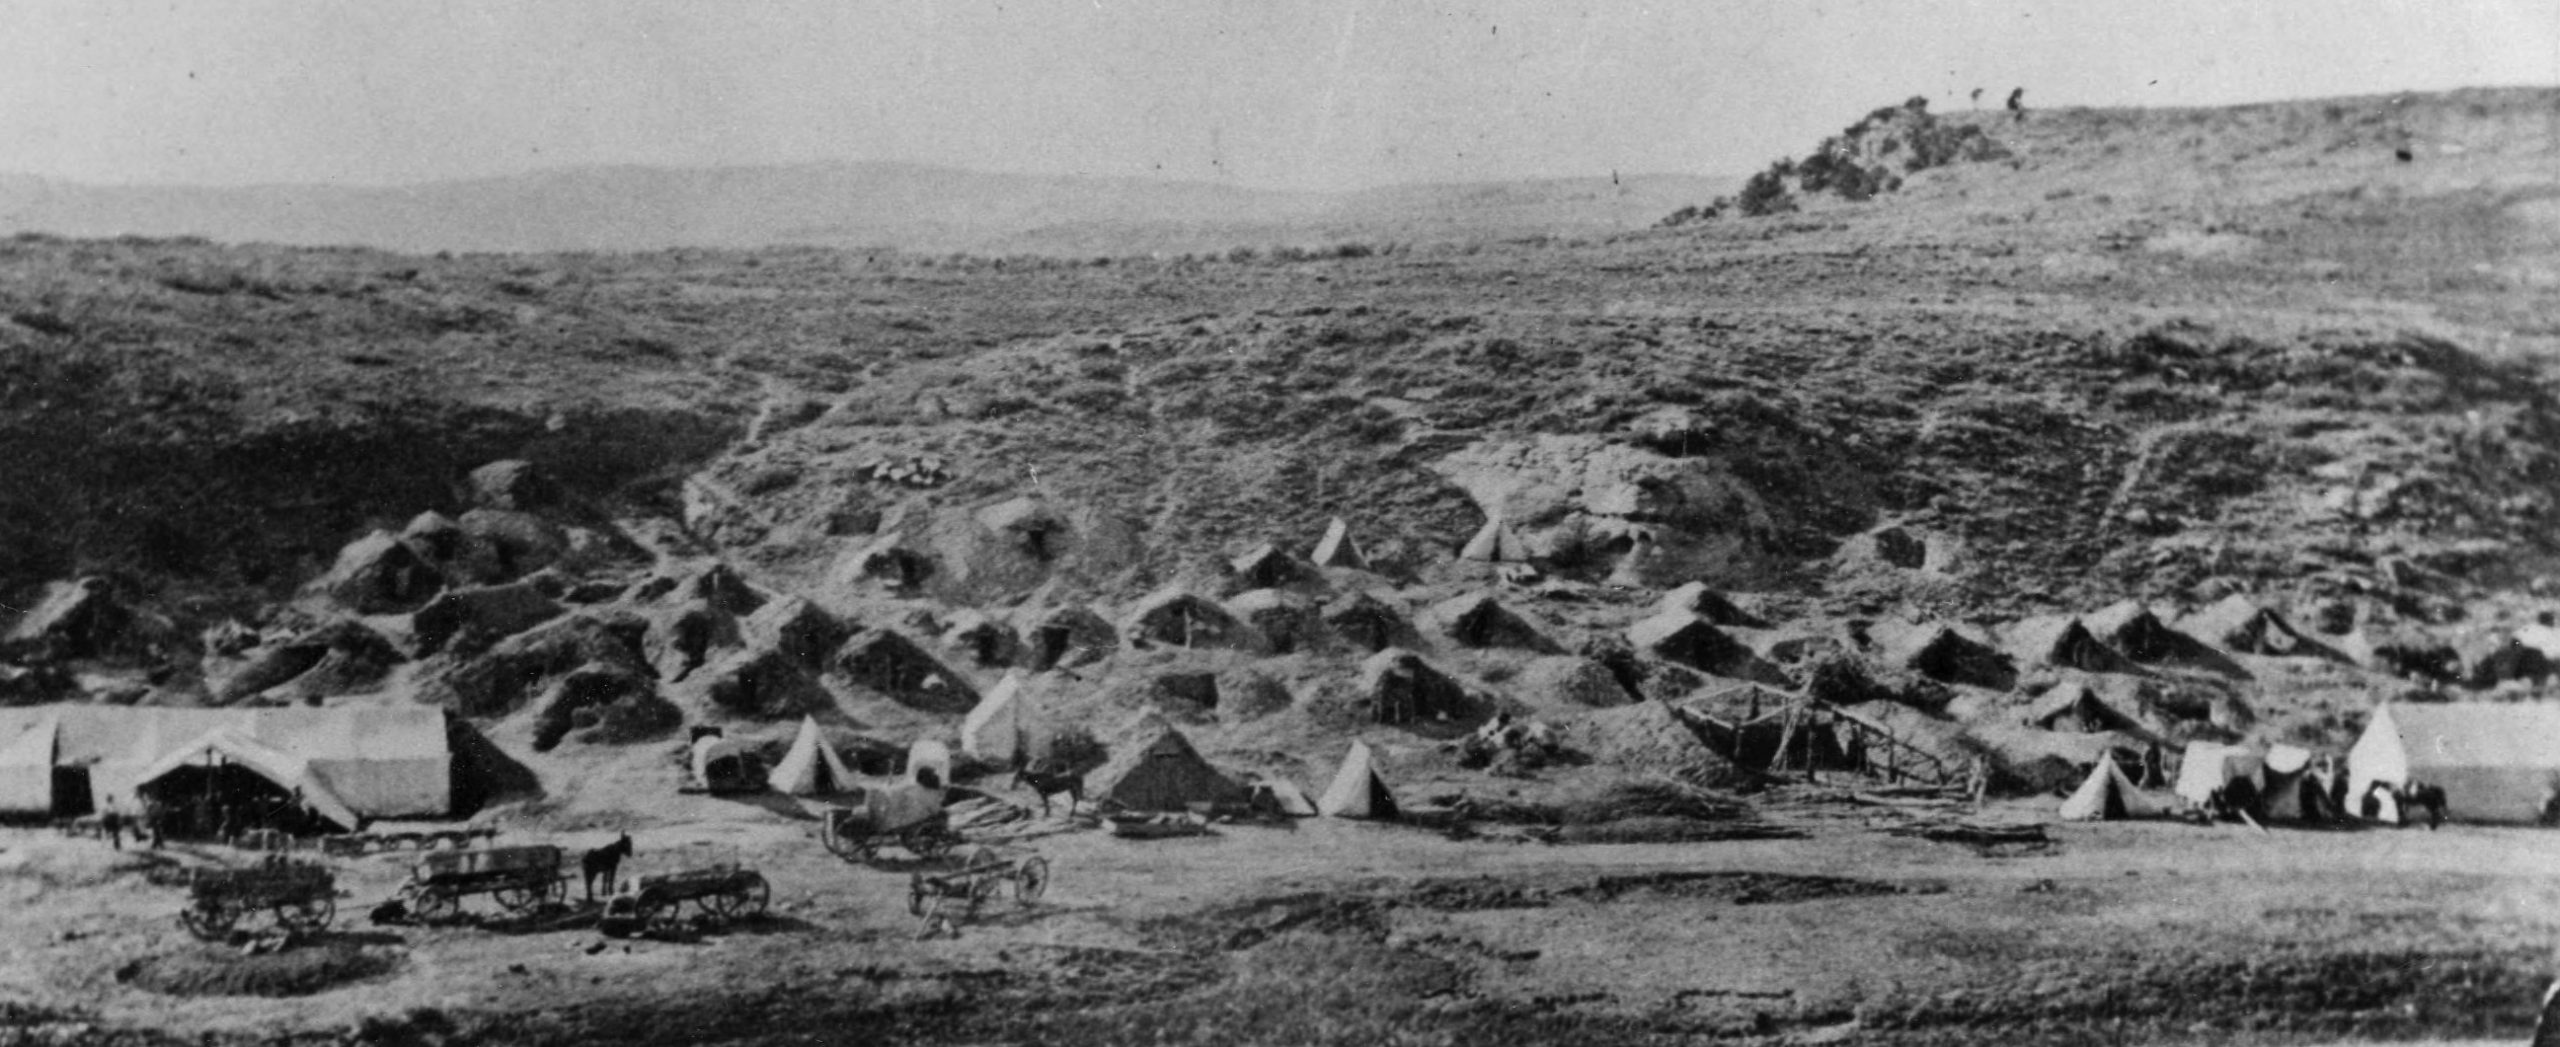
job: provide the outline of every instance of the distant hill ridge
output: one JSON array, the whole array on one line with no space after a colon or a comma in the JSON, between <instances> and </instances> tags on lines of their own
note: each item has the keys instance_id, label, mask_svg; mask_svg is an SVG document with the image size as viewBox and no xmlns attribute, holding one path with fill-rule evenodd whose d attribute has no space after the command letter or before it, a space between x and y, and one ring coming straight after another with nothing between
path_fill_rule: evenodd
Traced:
<instances>
[{"instance_id":1,"label":"distant hill ridge","mask_svg":"<svg viewBox=\"0 0 2560 1047\"><path fill-rule=\"evenodd\" d=\"M95 186L20 175L0 175L0 231L79 236L197 236L221 242L372 246L396 250L523 252L800 245L935 252L1082 254L1180 253L1358 239L1405 242L1594 235L1644 227L1670 206L1727 188L1733 180L1685 176L1552 179L1497 183L1403 186L1336 193L1294 192L1185 181L991 173L906 163L850 163L730 168L584 167L404 186Z\"/></svg>"}]
</instances>

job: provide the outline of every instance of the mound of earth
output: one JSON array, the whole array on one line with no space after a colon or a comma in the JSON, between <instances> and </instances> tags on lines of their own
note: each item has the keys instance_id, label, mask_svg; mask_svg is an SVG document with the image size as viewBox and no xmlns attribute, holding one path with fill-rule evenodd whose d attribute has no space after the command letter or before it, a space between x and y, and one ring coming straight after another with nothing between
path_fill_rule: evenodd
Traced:
<instances>
[{"instance_id":1,"label":"mound of earth","mask_svg":"<svg viewBox=\"0 0 2560 1047\"><path fill-rule=\"evenodd\" d=\"M244 955L240 950L195 943L126 964L114 972L119 982L162 994L197 997L238 996L279 997L304 996L390 974L406 961L400 948L341 938L331 938L266 953Z\"/></svg>"}]
</instances>

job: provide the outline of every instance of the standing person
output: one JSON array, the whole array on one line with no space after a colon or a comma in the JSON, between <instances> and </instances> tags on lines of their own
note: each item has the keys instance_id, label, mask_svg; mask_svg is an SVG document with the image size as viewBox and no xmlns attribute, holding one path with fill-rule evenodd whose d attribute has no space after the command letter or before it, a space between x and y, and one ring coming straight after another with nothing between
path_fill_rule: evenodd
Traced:
<instances>
[{"instance_id":1,"label":"standing person","mask_svg":"<svg viewBox=\"0 0 2560 1047\"><path fill-rule=\"evenodd\" d=\"M162 849L165 829L166 814L161 804L155 801L146 800L143 808L140 834L147 834L151 850L157 851Z\"/></svg>"},{"instance_id":2,"label":"standing person","mask_svg":"<svg viewBox=\"0 0 2560 1047\"><path fill-rule=\"evenodd\" d=\"M2024 87L2016 87L2009 95L2006 101L2006 107L2011 113L2014 121L2022 121L2025 116L2025 108L2023 104Z\"/></svg>"},{"instance_id":3,"label":"standing person","mask_svg":"<svg viewBox=\"0 0 2560 1047\"><path fill-rule=\"evenodd\" d=\"M105 808L100 817L101 830L107 835L113 848L120 851L124 826L124 815L114 805L114 797L110 795L105 798Z\"/></svg>"}]
</instances>

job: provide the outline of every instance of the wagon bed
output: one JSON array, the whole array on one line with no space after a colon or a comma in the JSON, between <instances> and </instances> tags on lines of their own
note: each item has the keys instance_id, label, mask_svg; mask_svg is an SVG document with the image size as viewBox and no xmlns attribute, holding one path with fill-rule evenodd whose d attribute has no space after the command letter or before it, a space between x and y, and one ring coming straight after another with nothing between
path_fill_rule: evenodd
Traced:
<instances>
[{"instance_id":1,"label":"wagon bed","mask_svg":"<svg viewBox=\"0 0 2560 1047\"><path fill-rule=\"evenodd\" d=\"M179 915L179 923L199 940L216 941L227 939L244 919L264 914L272 927L289 933L313 933L326 928L334 918L336 890L334 871L320 864L273 859L257 865L238 868L202 868L188 873L189 904Z\"/></svg>"},{"instance_id":2,"label":"wagon bed","mask_svg":"<svg viewBox=\"0 0 2560 1047\"><path fill-rule=\"evenodd\" d=\"M431 922L459 917L464 898L486 893L503 908L520 914L562 901L566 895L566 881L561 872L563 850L552 845L525 845L432 853L417 862L399 897L415 917Z\"/></svg>"},{"instance_id":3,"label":"wagon bed","mask_svg":"<svg viewBox=\"0 0 2560 1047\"><path fill-rule=\"evenodd\" d=\"M760 872L729 863L670 873L641 875L607 901L598 926L605 933L618 936L643 930L664 934L678 929L687 922L716 927L762 915L770 902L770 885Z\"/></svg>"}]
</instances>

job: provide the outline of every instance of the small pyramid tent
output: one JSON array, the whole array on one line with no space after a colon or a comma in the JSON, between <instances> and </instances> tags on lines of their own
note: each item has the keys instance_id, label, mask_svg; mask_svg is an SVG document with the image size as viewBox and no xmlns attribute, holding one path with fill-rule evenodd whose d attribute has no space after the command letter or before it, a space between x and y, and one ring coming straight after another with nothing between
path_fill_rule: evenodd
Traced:
<instances>
[{"instance_id":1,"label":"small pyramid tent","mask_svg":"<svg viewBox=\"0 0 2560 1047\"><path fill-rule=\"evenodd\" d=\"M804 717L797 735L788 752L766 777L769 787L777 793L802 796L841 792L853 787L854 776L833 748L826 743L814 717Z\"/></svg>"},{"instance_id":2,"label":"small pyramid tent","mask_svg":"<svg viewBox=\"0 0 2560 1047\"><path fill-rule=\"evenodd\" d=\"M2091 821L2160 816L2167 812L2167 805L2140 792L2112 758L2103 758L2096 761L2088 777L2061 805L2058 817L2068 821Z\"/></svg>"},{"instance_id":3,"label":"small pyramid tent","mask_svg":"<svg viewBox=\"0 0 2560 1047\"><path fill-rule=\"evenodd\" d=\"M1364 553L1350 535L1346 521L1337 516L1331 519L1323 536L1309 557L1316 566L1365 570L1370 567Z\"/></svg>"},{"instance_id":4,"label":"small pyramid tent","mask_svg":"<svg viewBox=\"0 0 2560 1047\"><path fill-rule=\"evenodd\" d=\"M1884 622L1870 629L1869 635L1888 664L1920 673L1943 682L1967 684L1995 690L2008 690L2015 684L2017 673L2013 659L1964 630L1942 622Z\"/></svg>"},{"instance_id":5,"label":"small pyramid tent","mask_svg":"<svg viewBox=\"0 0 2560 1047\"><path fill-rule=\"evenodd\" d=\"M964 721L961 735L962 749L972 757L1009 764L1022 752L1025 742L1025 695L1023 679L1019 672L1010 672L973 708Z\"/></svg>"},{"instance_id":6,"label":"small pyramid tent","mask_svg":"<svg viewBox=\"0 0 2560 1047\"><path fill-rule=\"evenodd\" d=\"M2030 617L2009 627L2005 635L2007 649L2019 664L2073 669L2098 673L2134 671L2135 667L2130 659L2102 643L2079 617L2065 615Z\"/></svg>"},{"instance_id":7,"label":"small pyramid tent","mask_svg":"<svg viewBox=\"0 0 2560 1047\"><path fill-rule=\"evenodd\" d=\"M1354 741L1334 779L1316 805L1318 812L1327 817L1370 819L1391 819L1397 816L1398 808L1392 792L1376 769L1374 752L1363 742Z\"/></svg>"},{"instance_id":8,"label":"small pyramid tent","mask_svg":"<svg viewBox=\"0 0 2560 1047\"><path fill-rule=\"evenodd\" d=\"M1230 565L1235 573L1249 588L1272 588L1287 585L1298 580L1304 573L1296 560L1271 543L1264 543L1232 561Z\"/></svg>"},{"instance_id":9,"label":"small pyramid tent","mask_svg":"<svg viewBox=\"0 0 2560 1047\"><path fill-rule=\"evenodd\" d=\"M1091 777L1096 801L1135 811L1185 811L1198 804L1214 807L1248 804L1249 792L1208 763L1181 732L1160 720L1149 717L1122 748Z\"/></svg>"},{"instance_id":10,"label":"small pyramid tent","mask_svg":"<svg viewBox=\"0 0 2560 1047\"><path fill-rule=\"evenodd\" d=\"M1264 777L1254 780L1249 787L1251 803L1255 808L1289 817L1312 817L1318 814L1317 807L1296 784L1285 779Z\"/></svg>"},{"instance_id":11,"label":"small pyramid tent","mask_svg":"<svg viewBox=\"0 0 2560 1047\"><path fill-rule=\"evenodd\" d=\"M1460 552L1460 559L1496 563L1527 563L1532 557L1527 546L1507 525L1500 515L1491 516Z\"/></svg>"},{"instance_id":12,"label":"small pyramid tent","mask_svg":"<svg viewBox=\"0 0 2560 1047\"><path fill-rule=\"evenodd\" d=\"M2302 635L2283 616L2252 601L2244 595L2237 593L2179 620L2176 628L2209 643L2237 653L2283 656L2337 657L2334 652Z\"/></svg>"}]
</instances>

